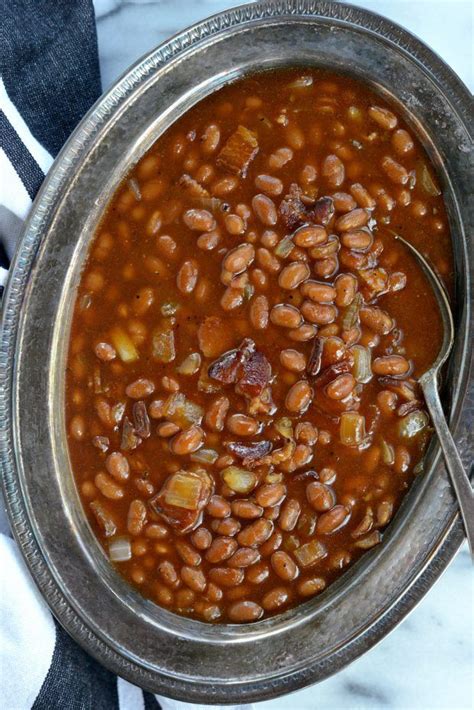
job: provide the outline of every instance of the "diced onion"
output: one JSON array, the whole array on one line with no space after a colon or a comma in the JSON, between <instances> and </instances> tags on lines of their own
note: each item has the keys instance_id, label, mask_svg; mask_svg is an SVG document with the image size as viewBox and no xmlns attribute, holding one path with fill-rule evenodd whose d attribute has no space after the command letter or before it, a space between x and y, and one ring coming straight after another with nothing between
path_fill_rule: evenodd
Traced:
<instances>
[{"instance_id":1,"label":"diced onion","mask_svg":"<svg viewBox=\"0 0 474 710\"><path fill-rule=\"evenodd\" d=\"M198 510L200 501L202 489L202 481L196 476L184 471L178 471L169 479L166 485L165 496L164 496L166 504L172 506L189 510Z\"/></svg>"},{"instance_id":2,"label":"diced onion","mask_svg":"<svg viewBox=\"0 0 474 710\"><path fill-rule=\"evenodd\" d=\"M412 438L418 435L421 431L427 427L429 420L425 412L416 409L415 411L411 412L401 419L398 425L398 432L401 438Z\"/></svg>"},{"instance_id":3,"label":"diced onion","mask_svg":"<svg viewBox=\"0 0 474 710\"><path fill-rule=\"evenodd\" d=\"M243 494L249 493L255 486L257 481L256 476L250 471L234 466L229 466L222 470L222 477L229 488L235 492Z\"/></svg>"},{"instance_id":4,"label":"diced onion","mask_svg":"<svg viewBox=\"0 0 474 710\"><path fill-rule=\"evenodd\" d=\"M382 460L385 465L393 465L395 458L394 447L383 439L381 441L381 454Z\"/></svg>"},{"instance_id":5,"label":"diced onion","mask_svg":"<svg viewBox=\"0 0 474 710\"><path fill-rule=\"evenodd\" d=\"M361 444L366 436L365 423L365 417L355 412L342 412L340 420L340 439L342 444L349 446L357 446Z\"/></svg>"},{"instance_id":6,"label":"diced onion","mask_svg":"<svg viewBox=\"0 0 474 710\"><path fill-rule=\"evenodd\" d=\"M190 460L206 464L212 464L218 459L219 455L215 450L211 449L200 449L190 455Z\"/></svg>"},{"instance_id":7,"label":"diced onion","mask_svg":"<svg viewBox=\"0 0 474 710\"><path fill-rule=\"evenodd\" d=\"M279 419L274 422L274 426L278 433L285 438L289 439L293 439L293 428L291 420L287 416Z\"/></svg>"},{"instance_id":8,"label":"diced onion","mask_svg":"<svg viewBox=\"0 0 474 710\"><path fill-rule=\"evenodd\" d=\"M117 352L120 358L124 362L132 362L139 359L139 355L131 338L123 329L118 326L113 328L110 334L111 341Z\"/></svg>"},{"instance_id":9,"label":"diced onion","mask_svg":"<svg viewBox=\"0 0 474 710\"><path fill-rule=\"evenodd\" d=\"M293 244L292 236L286 236L277 244L274 250L275 255L279 257L286 258L290 253L294 247L294 242Z\"/></svg>"},{"instance_id":10,"label":"diced onion","mask_svg":"<svg viewBox=\"0 0 474 710\"><path fill-rule=\"evenodd\" d=\"M113 540L109 543L109 556L111 561L117 562L121 562L129 560L132 556L131 544L129 538L124 536L125 537L118 537Z\"/></svg>"},{"instance_id":11,"label":"diced onion","mask_svg":"<svg viewBox=\"0 0 474 710\"><path fill-rule=\"evenodd\" d=\"M183 429L195 424L200 424L204 414L203 408L185 397L184 393L178 392L170 395L165 402L163 406L163 415L170 421L174 423Z\"/></svg>"},{"instance_id":12,"label":"diced onion","mask_svg":"<svg viewBox=\"0 0 474 710\"><path fill-rule=\"evenodd\" d=\"M350 305L346 308L343 314L342 321L342 330L344 331L349 330L355 326L358 322L359 318L359 311L361 307L362 303L362 295L359 293L357 293L354 298Z\"/></svg>"},{"instance_id":13,"label":"diced onion","mask_svg":"<svg viewBox=\"0 0 474 710\"><path fill-rule=\"evenodd\" d=\"M363 384L368 383L372 377L371 360L371 349L360 345L354 345L351 350L354 356L354 360L353 375L356 381Z\"/></svg>"},{"instance_id":14,"label":"diced onion","mask_svg":"<svg viewBox=\"0 0 474 710\"><path fill-rule=\"evenodd\" d=\"M190 376L195 374L199 370L201 363L201 356L198 352L194 352L187 356L183 362L176 368L178 373L183 375Z\"/></svg>"},{"instance_id":15,"label":"diced onion","mask_svg":"<svg viewBox=\"0 0 474 710\"><path fill-rule=\"evenodd\" d=\"M153 357L158 361L164 363L172 362L176 357L174 337L174 332L171 330L154 331L152 342L152 347Z\"/></svg>"},{"instance_id":16,"label":"diced onion","mask_svg":"<svg viewBox=\"0 0 474 710\"><path fill-rule=\"evenodd\" d=\"M323 543L317 540L313 540L296 549L293 553L299 563L303 567L309 567L317 562L327 556L327 550Z\"/></svg>"}]
</instances>

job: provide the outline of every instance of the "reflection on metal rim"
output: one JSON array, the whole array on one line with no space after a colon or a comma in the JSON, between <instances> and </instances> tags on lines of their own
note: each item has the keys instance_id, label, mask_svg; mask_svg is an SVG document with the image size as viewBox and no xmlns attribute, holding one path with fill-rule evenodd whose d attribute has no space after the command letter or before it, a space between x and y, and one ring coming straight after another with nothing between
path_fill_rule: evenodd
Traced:
<instances>
[{"instance_id":1,"label":"reflection on metal rim","mask_svg":"<svg viewBox=\"0 0 474 710\"><path fill-rule=\"evenodd\" d=\"M463 538L455 503L436 445L427 454L425 474L416 481L379 548L371 551L320 597L276 617L251 625L215 627L175 616L139 596L112 570L85 520L72 479L65 441L64 412L64 362L76 285L90 239L107 202L124 173L180 114L212 91L243 74L265 68L296 64L326 66L364 78L403 111L438 167L449 214L457 274L457 337L446 392L453 434L465 461L472 459L473 445L469 438L474 396L468 389L469 283L466 234L472 233L472 215L468 209L471 98L462 83L427 47L397 26L372 13L338 3L284 0L245 6L224 12L177 35L141 60L91 109L61 152L37 197L14 263L3 306L3 326L0 345L0 444L5 493L12 527L33 576L56 617L83 647L115 672L148 689L183 700L198 702L233 703L271 698L328 677L374 645L412 609L452 558Z\"/></svg>"}]
</instances>

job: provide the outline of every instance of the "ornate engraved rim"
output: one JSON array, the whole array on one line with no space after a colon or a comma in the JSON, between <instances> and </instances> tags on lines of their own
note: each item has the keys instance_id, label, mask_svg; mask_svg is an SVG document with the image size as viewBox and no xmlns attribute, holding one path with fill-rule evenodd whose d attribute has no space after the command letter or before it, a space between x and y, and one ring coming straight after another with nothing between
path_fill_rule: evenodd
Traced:
<instances>
[{"instance_id":1,"label":"ornate engraved rim","mask_svg":"<svg viewBox=\"0 0 474 710\"><path fill-rule=\"evenodd\" d=\"M412 580L395 605L331 658L330 668L326 661L286 675L282 672L255 684L210 689L208 682L193 686L185 679L167 678L118 653L90 628L60 587L49 569L38 542L38 533L29 516L17 471L19 463L14 416L14 403L17 395L16 370L18 336L22 327L22 305L29 277L34 267L35 258L65 189L71 182L77 168L105 126L135 89L160 68L209 39L237 27L283 18L291 22L292 18L343 22L391 42L408 55L442 86L463 123L469 126L471 106L469 94L462 83L447 66L424 45L400 27L374 14L356 7L333 2L290 0L246 5L223 12L193 26L163 44L141 60L90 110L62 150L41 189L25 227L22 240L13 263L4 302L0 350L0 448L4 490L13 531L35 580L54 613L71 635L93 655L115 672L142 686L180 699L221 702L267 699L322 679L342 668L381 639L414 607L441 573L457 550L463 536L458 518L453 519L442 541L432 553L421 575ZM474 399L471 392L464 404L464 414L472 417ZM467 441L458 442L467 456L472 450Z\"/></svg>"}]
</instances>

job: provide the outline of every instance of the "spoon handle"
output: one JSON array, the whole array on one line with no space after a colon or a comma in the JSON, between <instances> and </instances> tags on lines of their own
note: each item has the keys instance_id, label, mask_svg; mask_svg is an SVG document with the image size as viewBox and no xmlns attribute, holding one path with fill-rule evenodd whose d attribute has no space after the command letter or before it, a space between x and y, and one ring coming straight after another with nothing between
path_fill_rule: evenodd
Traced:
<instances>
[{"instance_id":1,"label":"spoon handle","mask_svg":"<svg viewBox=\"0 0 474 710\"><path fill-rule=\"evenodd\" d=\"M439 396L436 374L422 379L420 381L431 418L444 454L445 460L457 498L471 554L474 562L474 491L464 467L451 434L444 414Z\"/></svg>"}]
</instances>

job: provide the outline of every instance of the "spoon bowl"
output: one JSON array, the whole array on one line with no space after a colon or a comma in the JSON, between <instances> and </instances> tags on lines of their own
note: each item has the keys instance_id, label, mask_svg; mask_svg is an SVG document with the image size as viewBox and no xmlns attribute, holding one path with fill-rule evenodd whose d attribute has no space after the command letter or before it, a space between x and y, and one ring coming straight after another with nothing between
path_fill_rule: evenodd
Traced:
<instances>
[{"instance_id":1,"label":"spoon bowl","mask_svg":"<svg viewBox=\"0 0 474 710\"><path fill-rule=\"evenodd\" d=\"M443 452L446 464L457 498L472 558L474 563L474 492L467 474L465 470L453 439L440 401L438 376L441 368L448 358L454 342L454 323L450 306L444 286L425 257L409 242L397 234L396 239L404 244L418 260L431 285L436 298L443 326L443 339L439 353L430 368L423 373L419 379L426 403Z\"/></svg>"}]
</instances>

